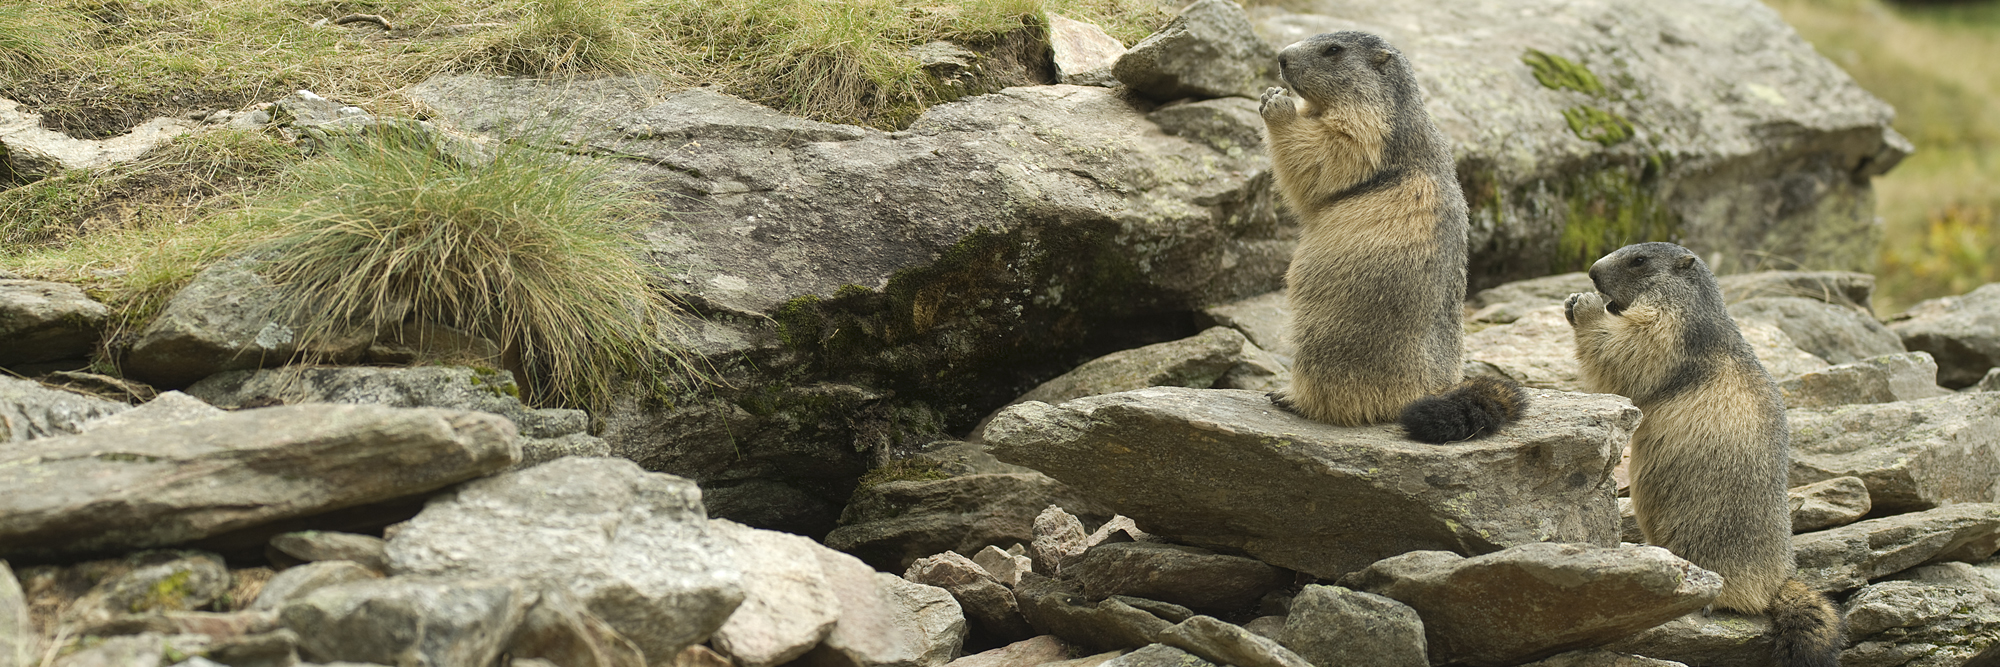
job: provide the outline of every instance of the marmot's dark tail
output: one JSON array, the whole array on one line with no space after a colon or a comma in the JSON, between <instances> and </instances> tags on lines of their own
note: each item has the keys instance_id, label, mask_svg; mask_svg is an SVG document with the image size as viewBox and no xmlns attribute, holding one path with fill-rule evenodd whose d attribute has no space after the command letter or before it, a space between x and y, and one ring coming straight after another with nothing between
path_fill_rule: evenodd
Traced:
<instances>
[{"instance_id":1,"label":"marmot's dark tail","mask_svg":"<svg viewBox=\"0 0 2000 667\"><path fill-rule=\"evenodd\" d=\"M1842 618L1830 601L1823 595L1809 588L1796 578L1785 582L1773 599L1768 611L1776 661L1780 667L1838 667L1840 653L1845 644Z\"/></svg>"},{"instance_id":2,"label":"marmot's dark tail","mask_svg":"<svg viewBox=\"0 0 2000 667\"><path fill-rule=\"evenodd\" d=\"M1518 419L1527 405L1528 397L1522 386L1512 380L1488 376L1478 376L1468 379L1443 392L1419 399L1405 406L1399 420L1413 440L1436 444L1469 440L1493 433L1506 423Z\"/></svg>"}]
</instances>

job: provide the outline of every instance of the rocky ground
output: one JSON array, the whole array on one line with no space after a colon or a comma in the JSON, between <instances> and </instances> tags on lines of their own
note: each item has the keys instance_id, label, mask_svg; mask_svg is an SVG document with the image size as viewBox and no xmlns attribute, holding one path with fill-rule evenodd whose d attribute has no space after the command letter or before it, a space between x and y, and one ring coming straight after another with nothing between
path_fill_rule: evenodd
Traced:
<instances>
[{"instance_id":1,"label":"rocky ground","mask_svg":"<svg viewBox=\"0 0 2000 667\"><path fill-rule=\"evenodd\" d=\"M701 397L624 397L600 412L523 406L515 377L490 365L500 346L420 321L361 328L310 352L354 366L290 367L298 323L272 320L273 289L248 260L216 264L180 292L118 358L128 378L87 372L110 313L76 286L0 276L0 369L0 382L0 665L638 665L895 667L1073 665L1767 665L1763 619L1705 612L1720 578L1639 541L1622 501L1621 453L1642 414L1621 397L1581 393L1561 300L1590 282L1561 270L1569 229L1592 239L1644 232L1678 239L1740 272L1773 252L1833 268L1853 264L1852 231L1869 225L1866 181L1902 155L1887 113L1758 4L1716 1L1669 15L1637 1L1550 5L1553 26L1532 43L1468 37L1534 14L1420 4L1397 16L1328 0L1316 15L1257 10L1206 0L1143 44L1109 47L1088 27L1052 22L1056 81L940 105L899 133L795 119L709 90L666 91L647 77L571 82L448 76L412 88L429 120L385 119L305 92L215 119L312 143L388 122L416 125L470 156L492 137L531 130L688 206L647 235L655 257L699 316L687 341L726 385ZM1847 665L1985 665L2000 647L2000 284L1919 305L1886 324L1870 308L1873 277L1841 270L1724 275L1734 315L1791 406L1793 511L1800 576L1841 603L1848 617ZM1467 303L1466 373L1507 375L1531 387L1532 409L1496 438L1437 447L1410 442L1391 426L1336 429L1272 409L1264 394L1288 381L1281 276L1293 231L1271 200L1253 96L1287 34L1365 26L1405 46L1458 153L1476 225L1475 295ZM966 66L948 49L933 49L940 77ZM1657 220L1659 230L1603 229L1618 220Z\"/></svg>"}]
</instances>

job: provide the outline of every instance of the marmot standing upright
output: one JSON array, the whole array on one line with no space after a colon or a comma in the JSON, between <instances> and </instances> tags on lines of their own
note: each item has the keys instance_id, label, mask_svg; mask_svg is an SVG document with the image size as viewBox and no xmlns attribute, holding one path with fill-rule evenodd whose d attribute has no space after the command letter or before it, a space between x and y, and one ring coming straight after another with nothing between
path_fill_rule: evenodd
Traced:
<instances>
[{"instance_id":1,"label":"marmot standing upright","mask_svg":"<svg viewBox=\"0 0 2000 667\"><path fill-rule=\"evenodd\" d=\"M1795 579L1787 488L1789 434L1780 393L1727 312L1722 294L1707 266L1691 250L1669 243L1643 243L1624 247L1597 261L1588 272L1598 292L1570 295L1565 312L1575 331L1576 351L1586 389L1629 397L1645 414L1630 443L1630 495L1644 539L1726 579L1715 606L1745 613L1769 613L1776 652L1782 665L1837 665L1843 642L1840 616L1827 599Z\"/></svg>"},{"instance_id":2,"label":"marmot standing upright","mask_svg":"<svg viewBox=\"0 0 2000 667\"><path fill-rule=\"evenodd\" d=\"M1463 440L1492 432L1519 415L1527 400L1517 383L1483 377L1454 388L1461 378L1462 303L1466 286L1467 208L1456 177L1449 139L1432 123L1410 65L1400 52L1375 35L1351 31L1318 35L1286 47L1279 56L1280 76L1292 91L1273 87L1262 94L1262 109L1277 187L1301 221L1300 239L1287 275L1291 316L1288 334L1296 349L1291 387L1274 395L1277 404L1314 420L1351 426L1401 419L1413 438L1431 443Z\"/></svg>"}]
</instances>

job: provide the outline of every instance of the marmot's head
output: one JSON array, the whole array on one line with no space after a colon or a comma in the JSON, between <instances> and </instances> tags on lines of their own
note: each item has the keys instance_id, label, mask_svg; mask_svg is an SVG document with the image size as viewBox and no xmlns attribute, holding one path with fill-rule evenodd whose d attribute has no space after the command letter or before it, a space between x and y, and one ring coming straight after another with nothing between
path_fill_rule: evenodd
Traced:
<instances>
[{"instance_id":1,"label":"marmot's head","mask_svg":"<svg viewBox=\"0 0 2000 667\"><path fill-rule=\"evenodd\" d=\"M1714 283L1713 277L1704 262L1690 250L1676 244L1661 242L1650 242L1625 246L1605 256L1592 265L1589 274L1597 290L1607 297L1606 312L1617 316L1626 308L1650 294L1658 295L1671 294L1683 299L1694 296L1696 286Z\"/></svg>"},{"instance_id":2,"label":"marmot's head","mask_svg":"<svg viewBox=\"0 0 2000 667\"><path fill-rule=\"evenodd\" d=\"M1415 80L1400 52L1379 37L1358 30L1316 35L1283 48L1278 58L1281 78L1297 96L1311 103L1312 108L1304 111L1312 116L1329 106L1360 105L1385 112L1398 107L1398 84Z\"/></svg>"}]
</instances>

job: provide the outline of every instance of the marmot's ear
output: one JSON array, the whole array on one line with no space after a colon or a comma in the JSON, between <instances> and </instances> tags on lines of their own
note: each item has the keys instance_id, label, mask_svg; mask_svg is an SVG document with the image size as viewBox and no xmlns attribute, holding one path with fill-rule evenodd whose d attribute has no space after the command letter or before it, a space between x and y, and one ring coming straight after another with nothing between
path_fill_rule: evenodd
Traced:
<instances>
[{"instance_id":1,"label":"marmot's ear","mask_svg":"<svg viewBox=\"0 0 2000 667\"><path fill-rule=\"evenodd\" d=\"M1373 66L1380 68L1387 64L1393 56L1393 52L1387 49L1376 48L1372 51L1370 60Z\"/></svg>"},{"instance_id":2,"label":"marmot's ear","mask_svg":"<svg viewBox=\"0 0 2000 667\"><path fill-rule=\"evenodd\" d=\"M1676 262L1676 268L1684 271L1692 268L1697 260L1696 256L1690 254L1682 257Z\"/></svg>"}]
</instances>

